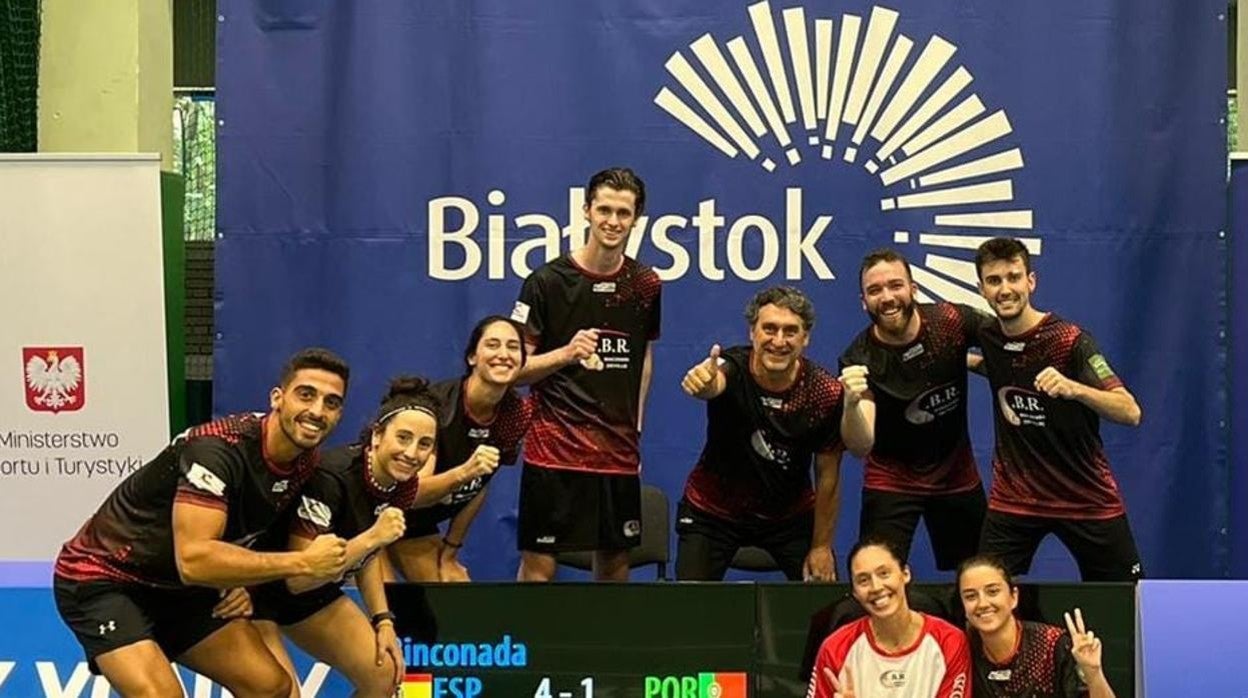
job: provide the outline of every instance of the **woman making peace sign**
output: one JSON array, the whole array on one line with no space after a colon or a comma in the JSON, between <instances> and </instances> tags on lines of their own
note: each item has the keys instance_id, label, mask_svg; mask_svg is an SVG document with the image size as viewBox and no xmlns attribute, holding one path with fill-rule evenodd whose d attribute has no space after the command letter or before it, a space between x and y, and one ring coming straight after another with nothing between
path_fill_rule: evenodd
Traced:
<instances>
[{"instance_id":1,"label":"woman making peace sign","mask_svg":"<svg viewBox=\"0 0 1248 698\"><path fill-rule=\"evenodd\" d=\"M1087 629L1080 609L1065 614L1067 632L1047 624L1019 620L1013 615L1018 603L1018 588L1001 562L989 556L976 556L962 563L958 572L958 589L970 627L975 695L990 697L1065 698L1069 697L1114 698L1114 694L1102 672L1102 641Z\"/></svg>"}]
</instances>

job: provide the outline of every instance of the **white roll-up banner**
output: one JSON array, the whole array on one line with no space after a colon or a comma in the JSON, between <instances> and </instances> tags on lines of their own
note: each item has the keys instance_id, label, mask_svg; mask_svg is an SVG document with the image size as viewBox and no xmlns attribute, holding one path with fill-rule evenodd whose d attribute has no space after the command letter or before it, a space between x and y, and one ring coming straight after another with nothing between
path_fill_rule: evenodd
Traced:
<instances>
[{"instance_id":1,"label":"white roll-up banner","mask_svg":"<svg viewBox=\"0 0 1248 698\"><path fill-rule=\"evenodd\" d=\"M0 582L13 580L6 570L45 566L114 487L156 453L169 440L160 194L160 162L157 155L0 154L0 373L0 531Z\"/></svg>"}]
</instances>

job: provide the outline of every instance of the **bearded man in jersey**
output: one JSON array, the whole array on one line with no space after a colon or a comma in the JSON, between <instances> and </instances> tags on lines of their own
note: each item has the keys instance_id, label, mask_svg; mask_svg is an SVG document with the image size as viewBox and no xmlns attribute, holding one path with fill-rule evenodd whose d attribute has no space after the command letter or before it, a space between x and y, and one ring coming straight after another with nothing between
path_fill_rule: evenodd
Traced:
<instances>
[{"instance_id":1,"label":"bearded man in jersey","mask_svg":"<svg viewBox=\"0 0 1248 698\"><path fill-rule=\"evenodd\" d=\"M969 306L947 302L915 303L916 289L907 260L893 249L879 249L865 256L860 267L861 301L871 321L842 354L841 365L867 365L869 385L877 407L875 444L865 459L859 535L892 538L903 558L908 558L919 518L925 521L938 570L954 570L962 560L975 554L986 509L986 500L969 439L966 398L968 349L979 346L978 329L992 318Z\"/></svg>"}]
</instances>

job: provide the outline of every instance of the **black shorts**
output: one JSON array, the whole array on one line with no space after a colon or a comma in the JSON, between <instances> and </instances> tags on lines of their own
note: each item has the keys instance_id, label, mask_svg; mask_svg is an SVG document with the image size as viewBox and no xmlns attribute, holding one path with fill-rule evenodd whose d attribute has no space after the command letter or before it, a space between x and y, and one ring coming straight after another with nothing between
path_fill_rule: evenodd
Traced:
<instances>
[{"instance_id":1,"label":"black shorts","mask_svg":"<svg viewBox=\"0 0 1248 698\"><path fill-rule=\"evenodd\" d=\"M999 557L1013 575L1023 575L1029 571L1035 553L1044 537L1051 532L1067 547L1077 564L1083 581L1136 581L1144 577L1138 550L1126 516L1093 520L1028 516L990 510L985 519L980 544L980 552Z\"/></svg>"},{"instance_id":2,"label":"black shorts","mask_svg":"<svg viewBox=\"0 0 1248 698\"><path fill-rule=\"evenodd\" d=\"M439 526L440 521L432 518L426 517L413 516L414 512L406 512L407 516L404 533L400 540L409 540L441 535L441 530Z\"/></svg>"},{"instance_id":3,"label":"black shorts","mask_svg":"<svg viewBox=\"0 0 1248 698\"><path fill-rule=\"evenodd\" d=\"M641 541L640 478L636 475L618 475L540 467L525 463L522 472L519 496L518 550L550 554L578 551L621 551L637 546Z\"/></svg>"},{"instance_id":4,"label":"black shorts","mask_svg":"<svg viewBox=\"0 0 1248 698\"><path fill-rule=\"evenodd\" d=\"M406 526L402 539L406 540L422 538L430 536L441 535L440 524L451 519L462 511L473 500L469 500L461 504L452 506L439 505L434 507L405 511Z\"/></svg>"},{"instance_id":5,"label":"black shorts","mask_svg":"<svg viewBox=\"0 0 1248 698\"><path fill-rule=\"evenodd\" d=\"M300 594L291 593L283 580L249 588L253 606L253 619L271 621L281 626L290 626L303 621L331 604L344 595L339 584L330 583Z\"/></svg>"},{"instance_id":6,"label":"black shorts","mask_svg":"<svg viewBox=\"0 0 1248 698\"><path fill-rule=\"evenodd\" d=\"M774 521L732 521L718 517L696 508L684 498L678 504L676 529L678 540L676 568L677 579L681 581L722 581L738 548L752 546L766 550L789 580L802 581L805 560L811 549L814 518L814 510L807 510L787 518Z\"/></svg>"},{"instance_id":7,"label":"black shorts","mask_svg":"<svg viewBox=\"0 0 1248 698\"><path fill-rule=\"evenodd\" d=\"M170 660L174 660L231 621L212 617L212 610L220 600L219 591L203 587L168 589L108 581L79 582L55 576L53 585L54 595L59 614L82 646L92 673L100 674L94 659L100 655L145 640L153 640Z\"/></svg>"},{"instance_id":8,"label":"black shorts","mask_svg":"<svg viewBox=\"0 0 1248 698\"><path fill-rule=\"evenodd\" d=\"M963 561L976 553L988 503L981 485L969 491L942 495L918 495L863 488L859 530L860 539L874 534L893 541L899 547L904 559L908 559L915 531L920 518L924 520L931 542L937 570L953 570Z\"/></svg>"}]
</instances>

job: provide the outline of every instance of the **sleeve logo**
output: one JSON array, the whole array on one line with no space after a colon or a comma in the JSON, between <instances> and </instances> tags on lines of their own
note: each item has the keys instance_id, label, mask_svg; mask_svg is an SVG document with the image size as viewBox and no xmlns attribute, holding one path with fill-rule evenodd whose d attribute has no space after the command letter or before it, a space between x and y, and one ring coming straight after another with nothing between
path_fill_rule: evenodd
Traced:
<instances>
[{"instance_id":1,"label":"sleeve logo","mask_svg":"<svg viewBox=\"0 0 1248 698\"><path fill-rule=\"evenodd\" d=\"M306 496L301 496L301 502L296 514L301 518L313 524L326 529L330 528L332 519L332 513L329 507L322 501Z\"/></svg>"},{"instance_id":2,"label":"sleeve logo","mask_svg":"<svg viewBox=\"0 0 1248 698\"><path fill-rule=\"evenodd\" d=\"M516 301L510 316L512 320L523 324L527 323L531 309L529 305L520 301Z\"/></svg>"},{"instance_id":3,"label":"sleeve logo","mask_svg":"<svg viewBox=\"0 0 1248 698\"><path fill-rule=\"evenodd\" d=\"M1094 373L1099 379L1104 380L1114 376L1114 372L1102 354L1096 354L1088 359L1088 363Z\"/></svg>"},{"instance_id":4,"label":"sleeve logo","mask_svg":"<svg viewBox=\"0 0 1248 698\"><path fill-rule=\"evenodd\" d=\"M225 483L215 474L205 467L197 462L191 464L186 474L186 478L190 484L199 489L208 492L215 496L220 497L224 495L226 487Z\"/></svg>"}]
</instances>

